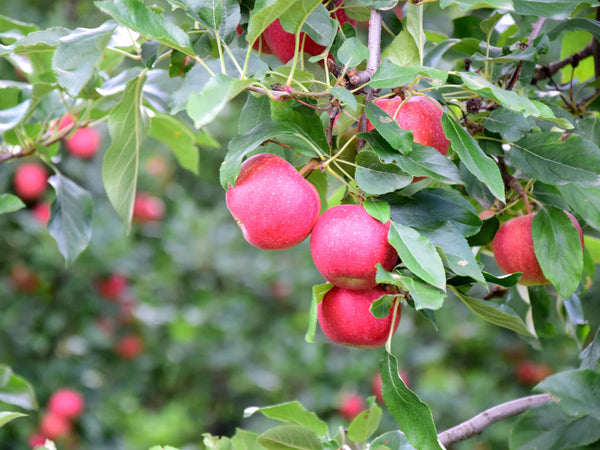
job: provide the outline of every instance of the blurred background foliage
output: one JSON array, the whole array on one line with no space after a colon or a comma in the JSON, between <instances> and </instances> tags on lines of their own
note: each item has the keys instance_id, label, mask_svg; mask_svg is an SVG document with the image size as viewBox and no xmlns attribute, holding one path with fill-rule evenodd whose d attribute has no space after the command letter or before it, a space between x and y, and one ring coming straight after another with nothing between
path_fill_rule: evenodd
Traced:
<instances>
[{"instance_id":1,"label":"blurred background foliage","mask_svg":"<svg viewBox=\"0 0 600 450\"><path fill-rule=\"evenodd\" d=\"M356 391L365 398L373 394L371 384L381 354L376 350L361 350L331 344L319 333L315 345L304 342L312 285L323 282L311 261L307 242L283 252L266 252L248 246L226 208L223 191L218 182L218 171L228 139L236 134L242 98L208 128L222 148L201 148L200 177L183 170L165 146L148 138L142 153L139 189L162 199L167 209L163 220L153 223L135 224L129 235L106 198L100 177L103 151L89 162L67 157L59 163L62 171L92 192L95 207L92 245L67 269L54 241L29 209L0 216L0 361L33 384L41 409L0 429L0 448L7 450L27 448L28 437L35 431L50 393L61 387L72 387L83 393L87 407L72 440L58 444L62 448L138 450L157 444L168 444L188 449L201 448L202 434L233 435L237 426L260 431L272 424L260 416L243 419L243 408L296 400L328 421L332 429L348 424L337 410L344 395ZM491 325L477 318L459 301L449 297L446 307L437 313L437 328L407 307L392 345L413 390L431 407L438 430L448 428L495 404L528 394L537 380L521 376L523 362L533 362L555 372L577 366L578 344L558 329L542 338L542 353L511 332ZM89 1L1 0L1 14L43 26L97 26L105 19ZM504 449L512 420L505 420L453 449ZM599 294L597 288L587 292L581 300L593 333L600 318ZM126 278L125 290L119 301L100 295L101 283L116 274ZM138 335L143 347L140 354L120 355L117 348L122 337ZM21 160L0 165L0 187L9 191L13 173ZM11 65L0 59L0 78L16 78ZM380 431L396 429L394 420L385 412ZM429 16L440 32L453 24L440 24L436 14ZM101 128L104 150L110 145L106 129Z\"/></svg>"}]
</instances>

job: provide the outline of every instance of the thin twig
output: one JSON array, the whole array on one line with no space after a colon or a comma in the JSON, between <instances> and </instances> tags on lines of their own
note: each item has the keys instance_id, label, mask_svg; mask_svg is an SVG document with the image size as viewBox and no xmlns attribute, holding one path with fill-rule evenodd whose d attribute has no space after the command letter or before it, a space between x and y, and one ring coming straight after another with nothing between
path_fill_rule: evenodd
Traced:
<instances>
[{"instance_id":1,"label":"thin twig","mask_svg":"<svg viewBox=\"0 0 600 450\"><path fill-rule=\"evenodd\" d=\"M528 214L532 213L532 208L529 201L527 193L523 187L515 177L510 174L507 167L503 157L499 155L498 160L498 165L503 180L506 187L514 190L523 201Z\"/></svg>"},{"instance_id":2,"label":"thin twig","mask_svg":"<svg viewBox=\"0 0 600 450\"><path fill-rule=\"evenodd\" d=\"M547 19L548 18L542 17L532 26L532 31L528 39L528 47L532 46L534 41L537 37L541 31ZM520 61L518 65L513 74L506 88L508 90L512 90L516 83L520 75L524 61Z\"/></svg>"},{"instance_id":3,"label":"thin twig","mask_svg":"<svg viewBox=\"0 0 600 450\"><path fill-rule=\"evenodd\" d=\"M538 394L517 399L495 406L454 427L442 432L438 436L439 442L446 447L454 443L462 441L482 432L487 427L499 421L512 416L520 414L533 407L539 406L549 402L554 398L549 394Z\"/></svg>"},{"instance_id":4,"label":"thin twig","mask_svg":"<svg viewBox=\"0 0 600 450\"><path fill-rule=\"evenodd\" d=\"M550 77L564 67L570 65L576 67L581 60L593 54L594 47L598 45L593 43L598 41L595 39L579 51L559 61L557 61L544 65L536 65L534 74L532 78L532 84Z\"/></svg>"},{"instance_id":5,"label":"thin twig","mask_svg":"<svg viewBox=\"0 0 600 450\"><path fill-rule=\"evenodd\" d=\"M368 36L368 43L369 57L367 63L366 71L367 71L371 77L377 70L381 61L381 38L382 18L381 11L371 7L370 14Z\"/></svg>"}]
</instances>

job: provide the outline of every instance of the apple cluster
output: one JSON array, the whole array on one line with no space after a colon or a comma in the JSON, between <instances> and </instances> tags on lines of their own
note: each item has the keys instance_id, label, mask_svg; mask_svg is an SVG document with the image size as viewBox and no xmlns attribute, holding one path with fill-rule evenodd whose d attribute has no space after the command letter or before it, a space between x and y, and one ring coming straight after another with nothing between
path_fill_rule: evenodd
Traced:
<instances>
[{"instance_id":1,"label":"apple cluster","mask_svg":"<svg viewBox=\"0 0 600 450\"><path fill-rule=\"evenodd\" d=\"M46 439L63 441L74 437L73 432L73 427L74 421L80 417L85 408L85 402L82 396L77 390L69 388L63 388L55 391L48 400L47 407L41 419L38 430L29 437L29 445L33 448L44 445Z\"/></svg>"},{"instance_id":2,"label":"apple cluster","mask_svg":"<svg viewBox=\"0 0 600 450\"><path fill-rule=\"evenodd\" d=\"M370 313L371 303L387 293L376 285L376 264L382 264L388 271L393 268L398 258L396 251L387 241L387 234L390 224L383 224L369 215L361 205L340 205L332 207L320 215L321 203L317 190L288 162L275 154L261 153L244 160L234 186L230 186L226 193L226 204L246 239L252 245L263 250L281 250L295 246L311 235L310 250L315 265L324 278L333 285L318 306L318 319L324 333L333 341L341 344L366 348L378 347L384 344L389 336L398 326L399 314L392 325L392 313L384 318L377 318Z\"/></svg>"}]
</instances>

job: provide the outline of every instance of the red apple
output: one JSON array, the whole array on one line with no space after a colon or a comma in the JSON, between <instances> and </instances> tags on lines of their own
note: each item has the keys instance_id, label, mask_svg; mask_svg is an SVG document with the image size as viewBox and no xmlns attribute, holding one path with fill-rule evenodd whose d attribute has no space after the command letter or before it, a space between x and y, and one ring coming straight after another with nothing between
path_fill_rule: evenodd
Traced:
<instances>
[{"instance_id":1,"label":"red apple","mask_svg":"<svg viewBox=\"0 0 600 450\"><path fill-rule=\"evenodd\" d=\"M96 153L100 147L100 135L96 129L87 127L83 127L78 129L70 136L65 139L65 145L70 154L81 159L91 159Z\"/></svg>"},{"instance_id":2,"label":"red apple","mask_svg":"<svg viewBox=\"0 0 600 450\"><path fill-rule=\"evenodd\" d=\"M398 258L396 251L388 242L387 237L390 223L383 224L369 215L363 207L358 205L340 205L329 209L318 219L313 229L310 242L311 254L316 267L326 280L340 287L351 289L367 289L376 285L376 264L381 263L386 270L392 270Z\"/></svg>"},{"instance_id":3,"label":"red apple","mask_svg":"<svg viewBox=\"0 0 600 450\"><path fill-rule=\"evenodd\" d=\"M34 205L31 210L32 214L35 218L41 225L46 226L50 218L51 210L51 204L48 202L42 202Z\"/></svg>"},{"instance_id":4,"label":"red apple","mask_svg":"<svg viewBox=\"0 0 600 450\"><path fill-rule=\"evenodd\" d=\"M113 273L106 278L102 280L97 283L97 291L99 295L109 300L119 300L125 291L127 287L128 282L126 277L122 274L117 273Z\"/></svg>"},{"instance_id":5,"label":"red apple","mask_svg":"<svg viewBox=\"0 0 600 450\"><path fill-rule=\"evenodd\" d=\"M528 386L532 386L536 385L546 378L554 373L553 369L549 365L537 363L528 360L519 364L516 370L516 377L521 384Z\"/></svg>"},{"instance_id":6,"label":"red apple","mask_svg":"<svg viewBox=\"0 0 600 450\"><path fill-rule=\"evenodd\" d=\"M14 176L14 188L17 195L24 201L33 201L39 198L45 191L47 187L48 172L45 167L37 163L25 163L17 167Z\"/></svg>"},{"instance_id":7,"label":"red apple","mask_svg":"<svg viewBox=\"0 0 600 450\"><path fill-rule=\"evenodd\" d=\"M134 203L132 219L137 223L158 222L164 217L165 211L165 206L163 201L159 198L143 192L137 194Z\"/></svg>"},{"instance_id":8,"label":"red apple","mask_svg":"<svg viewBox=\"0 0 600 450\"><path fill-rule=\"evenodd\" d=\"M395 323L392 324L393 316L390 309L390 314L384 318L376 318L370 311L370 305L386 293L377 287L364 290L355 290L340 288L336 286L326 293L323 299L318 305L317 314L319 323L326 336L334 342L344 345L362 348L376 348L385 344L390 334L390 330L393 325L393 332L395 332L399 324L401 314L399 306Z\"/></svg>"},{"instance_id":9,"label":"red apple","mask_svg":"<svg viewBox=\"0 0 600 450\"><path fill-rule=\"evenodd\" d=\"M80 416L85 407L85 403L83 397L77 390L71 389L59 389L53 393L48 402L47 408L50 412L68 419L74 419Z\"/></svg>"},{"instance_id":10,"label":"red apple","mask_svg":"<svg viewBox=\"0 0 600 450\"><path fill-rule=\"evenodd\" d=\"M295 35L284 30L279 20L278 18L265 29L262 35L267 45L273 54L284 64L288 62L293 58L295 49ZM326 47L319 45L305 33L303 31L300 35L300 43L304 42L303 50L311 56L315 56L320 54L324 51ZM333 15L339 21L340 25L344 23L348 22L355 26L357 21L348 18L342 9L338 9ZM338 0L335 4L339 5L342 0Z\"/></svg>"},{"instance_id":11,"label":"red apple","mask_svg":"<svg viewBox=\"0 0 600 450\"><path fill-rule=\"evenodd\" d=\"M74 124L74 120L72 116L70 114L66 114L61 117L61 118L58 124L58 129L59 131L73 124Z\"/></svg>"},{"instance_id":12,"label":"red apple","mask_svg":"<svg viewBox=\"0 0 600 450\"><path fill-rule=\"evenodd\" d=\"M373 376L371 384L372 393L376 396L378 403L385 404L382 394L382 379L381 372L377 371ZM409 386L409 381L408 374L400 369L398 372L399 377L403 380L407 387Z\"/></svg>"},{"instance_id":13,"label":"red apple","mask_svg":"<svg viewBox=\"0 0 600 450\"><path fill-rule=\"evenodd\" d=\"M53 440L61 438L71 433L72 429L72 423L66 417L50 412L46 412L43 416L40 425L40 432L49 439Z\"/></svg>"},{"instance_id":14,"label":"red apple","mask_svg":"<svg viewBox=\"0 0 600 450\"><path fill-rule=\"evenodd\" d=\"M446 137L442 127L441 121L443 112L441 106L435 99L424 96L419 96L415 95L408 98L404 103L401 97L385 98L375 100L373 103L383 109L390 117L395 118L400 127L405 130L410 130L413 134L414 142L437 149L441 154L445 155L448 150L450 142ZM367 125L368 132L375 128L370 122Z\"/></svg>"},{"instance_id":15,"label":"red apple","mask_svg":"<svg viewBox=\"0 0 600 450\"><path fill-rule=\"evenodd\" d=\"M129 334L122 337L117 343L115 347L115 353L123 359L128 360L132 360L137 358L143 351L144 347L144 343L142 339L139 335L135 334Z\"/></svg>"},{"instance_id":16,"label":"red apple","mask_svg":"<svg viewBox=\"0 0 600 450\"><path fill-rule=\"evenodd\" d=\"M367 408L367 404L364 398L358 393L354 392L350 392L343 395L340 402L338 409L339 414L347 421L351 421L359 414Z\"/></svg>"},{"instance_id":17,"label":"red apple","mask_svg":"<svg viewBox=\"0 0 600 450\"><path fill-rule=\"evenodd\" d=\"M292 247L303 241L310 233L320 213L321 204L319 195L314 186L300 175L292 165L282 158L274 154L262 153L251 157L244 161L234 187L230 187L226 193L226 205L240 227L245 238L251 245L264 250L280 250Z\"/></svg>"},{"instance_id":18,"label":"red apple","mask_svg":"<svg viewBox=\"0 0 600 450\"><path fill-rule=\"evenodd\" d=\"M534 250L531 228L532 220L535 213L532 213L511 219L502 224L495 236L492 245L495 260L499 268L506 274L517 272L523 272L519 284L526 285L535 285L548 284L549 282L543 274L536 256ZM566 212L578 232L580 237L582 248L584 244L582 230L576 219L570 213Z\"/></svg>"}]
</instances>

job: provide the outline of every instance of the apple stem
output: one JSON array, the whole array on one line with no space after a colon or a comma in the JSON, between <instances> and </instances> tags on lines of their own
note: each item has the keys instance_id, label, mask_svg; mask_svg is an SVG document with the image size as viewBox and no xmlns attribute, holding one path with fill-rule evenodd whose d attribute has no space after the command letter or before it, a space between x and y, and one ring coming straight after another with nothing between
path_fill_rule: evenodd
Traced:
<instances>
[{"instance_id":1,"label":"apple stem","mask_svg":"<svg viewBox=\"0 0 600 450\"><path fill-rule=\"evenodd\" d=\"M482 412L470 419L454 427L444 431L438 435L439 442L446 447L450 445L467 439L482 432L487 427L503 419L520 414L533 407L539 406L550 402L554 398L549 394L546 393L519 398L505 403L497 405Z\"/></svg>"},{"instance_id":2,"label":"apple stem","mask_svg":"<svg viewBox=\"0 0 600 450\"><path fill-rule=\"evenodd\" d=\"M309 173L313 170L320 166L321 162L321 160L317 158L313 158L298 171L300 175L304 176L305 174Z\"/></svg>"},{"instance_id":3,"label":"apple stem","mask_svg":"<svg viewBox=\"0 0 600 450\"><path fill-rule=\"evenodd\" d=\"M507 167L503 157L499 155L498 160L498 164L501 174L503 180L507 188L512 188L518 195L522 199L528 214L532 213L532 208L528 198L528 194L516 178L510 174Z\"/></svg>"}]
</instances>

